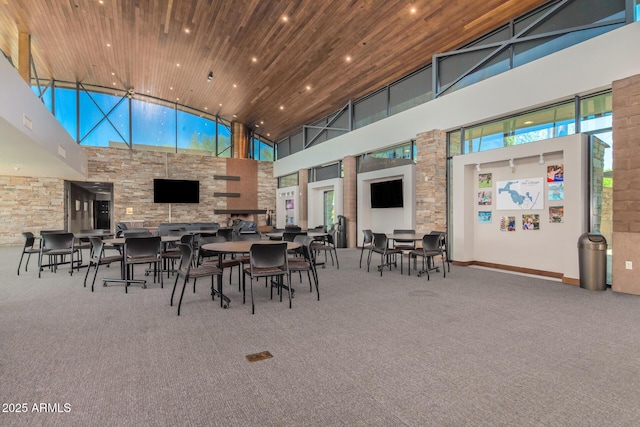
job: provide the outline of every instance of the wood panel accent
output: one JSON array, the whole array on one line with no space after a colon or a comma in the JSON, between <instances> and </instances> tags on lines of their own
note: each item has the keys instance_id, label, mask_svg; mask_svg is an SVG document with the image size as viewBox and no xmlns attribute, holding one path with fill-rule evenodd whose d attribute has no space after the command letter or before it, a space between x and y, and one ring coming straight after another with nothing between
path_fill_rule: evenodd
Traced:
<instances>
[{"instance_id":1,"label":"wood panel accent","mask_svg":"<svg viewBox=\"0 0 640 427\"><path fill-rule=\"evenodd\" d=\"M403 0L299 0L294 2L275 0L179 0L112 1L78 0L71 1L31 0L11 0L0 7L0 48L17 63L19 30L32 35L32 50L39 77L124 89L134 88L135 92L173 101L244 124L275 141L342 107L350 99L355 100L431 62L432 55L457 48L541 4L547 0L421 0L410 2ZM207 81L208 72L215 74L212 82Z\"/></svg>"},{"instance_id":2,"label":"wood panel accent","mask_svg":"<svg viewBox=\"0 0 640 427\"><path fill-rule=\"evenodd\" d=\"M230 158L226 160L226 170L227 174L240 177L240 181L234 181L230 180L226 181L227 189L227 193L239 193L241 197L235 198L231 198L227 200L227 209L258 209L258 161L247 159L238 159Z\"/></svg>"},{"instance_id":3,"label":"wood panel accent","mask_svg":"<svg viewBox=\"0 0 640 427\"><path fill-rule=\"evenodd\" d=\"M20 75L25 82L30 83L31 77L31 39L29 34L24 32L19 32L19 52L18 71Z\"/></svg>"}]
</instances>

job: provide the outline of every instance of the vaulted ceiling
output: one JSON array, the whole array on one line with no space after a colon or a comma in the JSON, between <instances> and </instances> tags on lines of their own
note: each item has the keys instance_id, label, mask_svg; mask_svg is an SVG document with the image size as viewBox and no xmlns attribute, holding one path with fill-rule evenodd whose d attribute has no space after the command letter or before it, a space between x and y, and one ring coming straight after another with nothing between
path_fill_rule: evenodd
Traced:
<instances>
[{"instance_id":1,"label":"vaulted ceiling","mask_svg":"<svg viewBox=\"0 0 640 427\"><path fill-rule=\"evenodd\" d=\"M131 0L0 0L0 48L18 65L18 33L31 34L31 52L39 78L70 81L128 90L172 101L243 123L272 140L277 140L342 107L351 99L357 99L430 62L433 54L455 49L546 1L540 0ZM210 82L207 77L210 71L214 74Z\"/></svg>"}]
</instances>

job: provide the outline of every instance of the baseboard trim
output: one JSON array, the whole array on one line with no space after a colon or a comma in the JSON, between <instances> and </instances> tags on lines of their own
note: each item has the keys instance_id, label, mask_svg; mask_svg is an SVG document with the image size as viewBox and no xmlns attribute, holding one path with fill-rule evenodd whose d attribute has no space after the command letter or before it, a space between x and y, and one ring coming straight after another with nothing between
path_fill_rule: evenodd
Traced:
<instances>
[{"instance_id":1,"label":"baseboard trim","mask_svg":"<svg viewBox=\"0 0 640 427\"><path fill-rule=\"evenodd\" d=\"M564 282L566 280L578 280L566 278L562 273L541 270L514 266L501 264L478 261L468 261L464 262L456 261L452 261L453 265L464 266L479 266L483 267L516 272L518 273L535 275L560 279ZM574 284L571 281L566 283Z\"/></svg>"}]
</instances>

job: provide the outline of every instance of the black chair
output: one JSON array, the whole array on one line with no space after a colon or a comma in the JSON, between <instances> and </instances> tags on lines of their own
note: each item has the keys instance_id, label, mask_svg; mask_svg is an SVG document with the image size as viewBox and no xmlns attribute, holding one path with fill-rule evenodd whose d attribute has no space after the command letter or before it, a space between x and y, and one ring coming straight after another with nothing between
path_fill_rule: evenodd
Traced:
<instances>
[{"instance_id":1,"label":"black chair","mask_svg":"<svg viewBox=\"0 0 640 427\"><path fill-rule=\"evenodd\" d=\"M175 261L181 259L181 252L180 245L184 244L189 245L193 250L194 246L194 234L184 234L187 230L169 230L170 236L180 236L180 240L178 244L173 242L165 246L162 256L165 263L171 262L171 268L167 265L165 266L168 274L175 272Z\"/></svg>"},{"instance_id":2,"label":"black chair","mask_svg":"<svg viewBox=\"0 0 640 427\"><path fill-rule=\"evenodd\" d=\"M95 268L94 274L91 286L91 291L94 292L94 286L99 267L101 265L109 265L112 263L122 263L123 259L122 255L116 255L106 256L104 251L105 247L103 240L98 237L90 237L91 251L91 255L84 279L84 286L85 288L89 272L92 266Z\"/></svg>"},{"instance_id":3,"label":"black chair","mask_svg":"<svg viewBox=\"0 0 640 427\"><path fill-rule=\"evenodd\" d=\"M236 240L236 234L234 229L232 228L221 228L217 230L217 235L224 237L227 241L232 241Z\"/></svg>"},{"instance_id":4,"label":"black chair","mask_svg":"<svg viewBox=\"0 0 640 427\"><path fill-rule=\"evenodd\" d=\"M305 236L307 235L307 231L300 231L302 230L292 231L286 230L283 232L283 236L282 240L285 241L292 242L295 240L296 236Z\"/></svg>"},{"instance_id":5,"label":"black chair","mask_svg":"<svg viewBox=\"0 0 640 427\"><path fill-rule=\"evenodd\" d=\"M115 231L115 237L118 238L123 237L123 232L126 230L128 230L128 226L124 223L120 222L116 224Z\"/></svg>"},{"instance_id":6,"label":"black chair","mask_svg":"<svg viewBox=\"0 0 640 427\"><path fill-rule=\"evenodd\" d=\"M173 306L173 300L178 281L180 277L184 278L183 285L179 301L177 314L180 315L181 306L187 283L193 277L193 292L196 293L196 284L197 278L211 276L211 295L213 300L215 292L214 281L214 277L217 277L219 294L222 295L221 279L222 273L221 269L214 265L198 266L194 266L194 250L190 245L181 243L178 246L180 253L180 259L175 282L171 296L170 305ZM228 298L227 303L223 305L224 309L228 307Z\"/></svg>"},{"instance_id":7,"label":"black chair","mask_svg":"<svg viewBox=\"0 0 640 427\"><path fill-rule=\"evenodd\" d=\"M161 272L162 268L162 244L160 236L149 236L147 237L126 237L124 248L125 284L125 292L128 293L128 287L130 283L141 283L143 288L146 288L146 280L134 280L134 266L140 264L153 264L154 268L154 283L156 276L156 272ZM159 273L161 288L163 287L163 274Z\"/></svg>"},{"instance_id":8,"label":"black chair","mask_svg":"<svg viewBox=\"0 0 640 427\"><path fill-rule=\"evenodd\" d=\"M325 239L321 241L315 240L311 245L312 250L317 253L323 251L325 261L323 265L323 269L327 262L327 253L329 253L333 266L334 264L334 254L335 256L335 264L338 270L339 268L339 262L338 260L335 242L336 242L336 235L337 231L333 229L328 232L328 233Z\"/></svg>"},{"instance_id":9,"label":"black chair","mask_svg":"<svg viewBox=\"0 0 640 427\"><path fill-rule=\"evenodd\" d=\"M363 242L361 251L360 262L359 266L361 269L362 260L365 249L370 253L371 250L373 246L373 234L372 230L368 229L364 229L366 230L363 230Z\"/></svg>"},{"instance_id":10,"label":"black chair","mask_svg":"<svg viewBox=\"0 0 640 427\"><path fill-rule=\"evenodd\" d=\"M301 256L288 257L289 271L293 272L297 272L301 275L302 272L306 272L309 282L310 292L313 292L312 283L312 275L315 286L318 300L320 299L319 292L319 284L315 262L313 258L313 250L311 249L311 245L314 240L313 237L299 235L295 237L294 242L298 243L302 246L297 251Z\"/></svg>"},{"instance_id":11,"label":"black chair","mask_svg":"<svg viewBox=\"0 0 640 427\"><path fill-rule=\"evenodd\" d=\"M393 247L405 251L410 251L416 248L415 244L415 240L409 239L406 240L399 238L394 239L394 243ZM411 229L394 229L392 234L415 234L415 230Z\"/></svg>"},{"instance_id":12,"label":"black chair","mask_svg":"<svg viewBox=\"0 0 640 427\"><path fill-rule=\"evenodd\" d=\"M234 257L228 258L215 251L211 251L201 248L200 249L198 255L198 265L216 265L224 271L225 269L229 269L229 285L232 281L233 267L238 267L238 291L241 292L241 282L242 280L241 275L242 265L245 260L241 257ZM226 242L227 240L224 236L218 235L213 236L201 236L200 241L200 247L205 244L210 243L217 243ZM205 260L205 258L214 258L210 260Z\"/></svg>"},{"instance_id":13,"label":"black chair","mask_svg":"<svg viewBox=\"0 0 640 427\"><path fill-rule=\"evenodd\" d=\"M44 256L48 256L48 266L52 268L55 273L59 264L64 262L66 256L70 256L70 266L69 275L73 274L74 263L79 264L79 260L74 260L74 255L79 252L74 246L75 239L73 233L47 232L41 235L41 242L39 258L39 268L38 277L40 278L44 266L42 262Z\"/></svg>"},{"instance_id":14,"label":"black chair","mask_svg":"<svg viewBox=\"0 0 640 427\"><path fill-rule=\"evenodd\" d=\"M17 271L18 276L19 274L21 265L24 255L27 254L27 259L25 265L25 271L26 273L31 254L39 254L40 250L39 248L34 248L35 240L35 235L31 232L22 232L23 237L25 238L25 242L22 251Z\"/></svg>"},{"instance_id":15,"label":"black chair","mask_svg":"<svg viewBox=\"0 0 640 427\"><path fill-rule=\"evenodd\" d=\"M381 258L380 265L377 266L381 276L385 266L389 266L389 270L393 266L397 267L397 261L396 259L397 255L402 256L402 249L390 248L387 236L383 233L373 233L373 246L370 252L367 264L367 270L368 272L372 255L374 252L380 254ZM401 275L402 273L402 258L400 261Z\"/></svg>"},{"instance_id":16,"label":"black chair","mask_svg":"<svg viewBox=\"0 0 640 427\"><path fill-rule=\"evenodd\" d=\"M138 230L124 230L122 233L122 237L126 238L135 237L152 237L153 235L152 233L147 230L142 230L136 229Z\"/></svg>"},{"instance_id":17,"label":"black chair","mask_svg":"<svg viewBox=\"0 0 640 427\"><path fill-rule=\"evenodd\" d=\"M409 252L410 259L409 260L409 276L410 274L411 257L422 257L422 270L418 272L418 276L420 276L426 272L429 281L430 280L429 271L434 270L439 272L439 267L435 267L434 257L439 256L441 257L442 263L443 276L446 277L445 260L444 254L441 248L440 241L442 237L438 234L427 234L423 236L422 243L422 247Z\"/></svg>"},{"instance_id":18,"label":"black chair","mask_svg":"<svg viewBox=\"0 0 640 427\"><path fill-rule=\"evenodd\" d=\"M439 243L444 255L447 265L447 272L450 272L450 260L448 256L447 237L447 233L442 231L431 231L430 234L435 234L440 235L441 238Z\"/></svg>"},{"instance_id":19,"label":"black chair","mask_svg":"<svg viewBox=\"0 0 640 427\"><path fill-rule=\"evenodd\" d=\"M274 276L277 280L275 284L280 294L280 301L282 301L282 289L287 288L289 297L289 308L292 307L291 297L290 274L288 263L287 248L287 242L276 244L253 244L250 249L250 259L249 266L244 268L242 291L243 293L243 303L245 303L245 282L247 274L250 279L250 286L252 310L253 315L255 312L253 280L258 279L263 277L272 280L271 293L271 298L273 298ZM283 284L285 276L287 279L287 286Z\"/></svg>"}]
</instances>

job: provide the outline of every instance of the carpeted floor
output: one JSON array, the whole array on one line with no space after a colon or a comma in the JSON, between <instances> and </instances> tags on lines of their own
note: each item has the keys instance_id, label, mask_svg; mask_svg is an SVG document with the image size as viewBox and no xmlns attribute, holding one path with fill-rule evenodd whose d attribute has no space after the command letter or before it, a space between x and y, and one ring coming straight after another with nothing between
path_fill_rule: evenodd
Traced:
<instances>
[{"instance_id":1,"label":"carpeted floor","mask_svg":"<svg viewBox=\"0 0 640 427\"><path fill-rule=\"evenodd\" d=\"M398 269L381 275L358 268L359 250L339 250L340 270L330 266L319 270L321 301L294 277L297 290L291 311L286 302L271 301L264 285L256 286L256 315L250 315L250 304L243 305L236 284L229 286L225 274L225 291L233 302L226 311L210 299L207 280L198 283L197 294L187 291L181 317L169 303L173 279L166 280L164 289L152 283L147 290L134 285L126 295L121 285L97 286L95 293L82 286L83 271L70 277L65 268L55 273L45 271L39 280L33 258L28 272L16 275L20 247L0 248L0 368L1 426L129 426L133 425L314 426L640 426L640 297L611 292L594 292L548 280L474 268L453 266L445 279L440 272L428 278L401 274ZM244 356L268 350L274 358L251 363ZM103 268L98 277L117 277L117 267ZM26 413L16 413L16 404L26 406Z\"/></svg>"}]
</instances>

